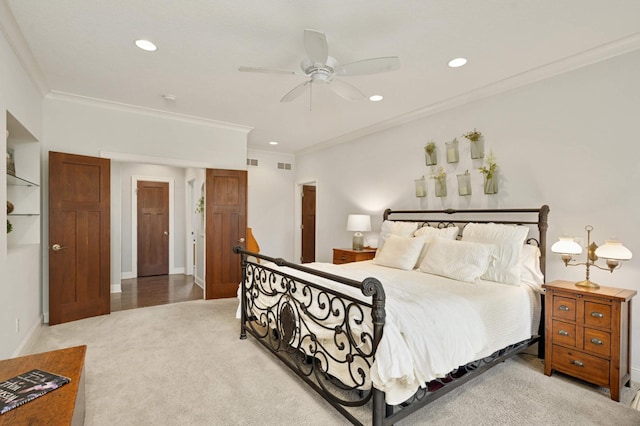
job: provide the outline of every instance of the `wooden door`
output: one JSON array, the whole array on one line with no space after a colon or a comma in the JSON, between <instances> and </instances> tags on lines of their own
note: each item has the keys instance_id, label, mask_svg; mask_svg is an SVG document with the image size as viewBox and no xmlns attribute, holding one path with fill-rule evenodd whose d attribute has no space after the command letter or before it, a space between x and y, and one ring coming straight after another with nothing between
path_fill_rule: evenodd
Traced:
<instances>
[{"instance_id":1,"label":"wooden door","mask_svg":"<svg viewBox=\"0 0 640 426\"><path fill-rule=\"evenodd\" d=\"M315 262L315 244L316 222L315 218L316 212L316 187L309 185L303 185L302 198L302 251L301 262L304 263Z\"/></svg>"},{"instance_id":2,"label":"wooden door","mask_svg":"<svg viewBox=\"0 0 640 426\"><path fill-rule=\"evenodd\" d=\"M137 273L138 277L157 275L167 275L169 271L169 184L165 182L138 181L137 186Z\"/></svg>"},{"instance_id":3,"label":"wooden door","mask_svg":"<svg viewBox=\"0 0 640 426\"><path fill-rule=\"evenodd\" d=\"M49 297L50 325L106 314L110 313L110 160L64 153L49 152Z\"/></svg>"},{"instance_id":4,"label":"wooden door","mask_svg":"<svg viewBox=\"0 0 640 426\"><path fill-rule=\"evenodd\" d=\"M247 171L206 169L206 194L205 198L206 208L206 243L205 252L206 274L205 298L210 299L236 297L237 290L242 278L240 261L240 257L233 252L233 247L240 244L240 240L246 238L247 182Z\"/></svg>"}]
</instances>

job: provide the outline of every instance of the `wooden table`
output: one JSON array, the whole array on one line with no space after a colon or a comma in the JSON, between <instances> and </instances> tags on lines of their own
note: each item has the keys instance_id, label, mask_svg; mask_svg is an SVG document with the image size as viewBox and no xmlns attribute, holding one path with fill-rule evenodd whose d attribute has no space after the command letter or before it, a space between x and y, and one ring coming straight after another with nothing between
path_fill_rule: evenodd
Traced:
<instances>
[{"instance_id":1,"label":"wooden table","mask_svg":"<svg viewBox=\"0 0 640 426\"><path fill-rule=\"evenodd\" d=\"M70 378L71 382L12 410L0 416L0 425L80 425L84 424L85 409L84 362L86 347L86 345L4 360L0 361L0 382L34 369L39 369Z\"/></svg>"}]
</instances>

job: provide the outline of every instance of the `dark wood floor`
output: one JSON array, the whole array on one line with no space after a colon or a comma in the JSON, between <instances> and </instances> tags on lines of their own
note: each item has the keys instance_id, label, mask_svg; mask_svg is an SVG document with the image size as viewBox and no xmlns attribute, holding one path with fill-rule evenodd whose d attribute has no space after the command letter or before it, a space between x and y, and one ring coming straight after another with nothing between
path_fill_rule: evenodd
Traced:
<instances>
[{"instance_id":1,"label":"dark wood floor","mask_svg":"<svg viewBox=\"0 0 640 426\"><path fill-rule=\"evenodd\" d=\"M172 303L201 299L203 298L203 289L194 283L194 277L180 274L175 275L168 275L134 278L121 281L122 293L111 293L111 312Z\"/></svg>"}]
</instances>

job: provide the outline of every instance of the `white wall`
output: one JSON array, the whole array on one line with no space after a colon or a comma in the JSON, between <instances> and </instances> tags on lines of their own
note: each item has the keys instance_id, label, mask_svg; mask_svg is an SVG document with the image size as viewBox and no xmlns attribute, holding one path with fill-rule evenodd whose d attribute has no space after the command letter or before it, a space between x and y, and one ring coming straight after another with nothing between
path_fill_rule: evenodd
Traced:
<instances>
[{"instance_id":1,"label":"white wall","mask_svg":"<svg viewBox=\"0 0 640 426\"><path fill-rule=\"evenodd\" d=\"M272 153L264 151L250 149L247 157L258 160L258 166L248 166L248 205L247 222L260 247L262 253L269 255L276 255L290 261L298 261L293 257L294 235L294 222L292 214L294 210L294 194L295 164L293 155ZM288 163L292 165L291 170L278 169L278 163Z\"/></svg>"},{"instance_id":2,"label":"white wall","mask_svg":"<svg viewBox=\"0 0 640 426\"><path fill-rule=\"evenodd\" d=\"M549 245L564 233L586 238L584 225L594 225L593 238L599 244L611 236L617 236L637 256L612 274L598 270L592 271L592 280L604 285L640 290L640 207L640 192L636 187L640 182L640 149L637 120L640 107L640 50L441 113L341 145L296 157L297 181L313 178L318 180L317 207L317 260L330 261L332 247L349 246L351 235L344 229L348 213L371 213L375 230L379 228L384 208L493 208L550 206ZM414 179L430 173L424 162L423 149L429 139L437 141L440 149L439 162L444 160L444 142L458 137L465 158L458 167L447 166L449 194L443 201L435 198L432 179L428 183L429 196L422 203L414 194ZM477 170L480 163L471 161L462 134L475 128L485 134L487 150L492 148L500 166L500 193L492 196L483 195L482 177ZM584 279L585 267L565 268L558 257L550 254L547 263L547 281L562 279L577 281ZM634 380L640 380L640 295L633 300L632 363ZM473 194L469 197L458 197L454 174L464 172L468 167L472 175Z\"/></svg>"},{"instance_id":3,"label":"white wall","mask_svg":"<svg viewBox=\"0 0 640 426\"><path fill-rule=\"evenodd\" d=\"M41 323L41 296L39 254L39 246L35 245L7 251L7 233L2 231L0 237L0 360L16 354L34 329ZM0 32L0 132L0 152L6 152L5 130L7 126L6 119L6 111L10 112L27 130L39 140L42 140L42 98L33 82L29 79L2 32ZM6 205L6 162L3 158L0 162L0 205ZM6 209L0 209L0 222L4 224L6 220ZM19 331L16 331L16 319L20 322Z\"/></svg>"}]
</instances>

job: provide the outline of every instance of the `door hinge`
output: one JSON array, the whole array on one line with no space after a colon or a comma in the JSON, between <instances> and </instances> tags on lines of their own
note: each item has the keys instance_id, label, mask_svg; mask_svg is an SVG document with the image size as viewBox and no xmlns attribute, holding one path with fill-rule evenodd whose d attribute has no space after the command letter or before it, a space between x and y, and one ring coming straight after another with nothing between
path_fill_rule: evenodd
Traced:
<instances>
[{"instance_id":1,"label":"door hinge","mask_svg":"<svg viewBox=\"0 0 640 426\"><path fill-rule=\"evenodd\" d=\"M304 229L304 225L302 223L300 226L301 231L302 230Z\"/></svg>"}]
</instances>

